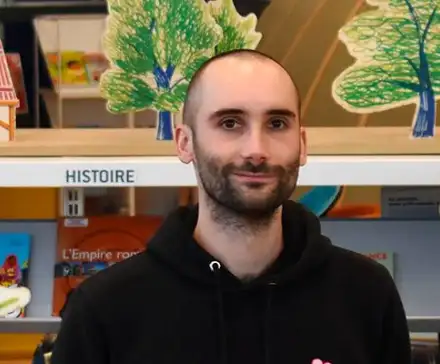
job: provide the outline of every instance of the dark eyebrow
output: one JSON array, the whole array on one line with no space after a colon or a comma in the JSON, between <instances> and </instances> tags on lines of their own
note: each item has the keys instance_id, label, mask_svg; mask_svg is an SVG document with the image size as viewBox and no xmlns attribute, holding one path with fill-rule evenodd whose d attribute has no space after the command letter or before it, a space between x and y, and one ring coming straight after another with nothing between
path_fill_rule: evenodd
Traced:
<instances>
[{"instance_id":1,"label":"dark eyebrow","mask_svg":"<svg viewBox=\"0 0 440 364\"><path fill-rule=\"evenodd\" d=\"M210 115L210 119L215 119L230 115L245 115L249 113L245 111L246 110L235 108L223 108L225 109L220 109L214 112ZM293 110L287 109L281 108L283 109L271 109L266 111L265 113L266 115L275 116L284 116L292 118L296 118L296 114Z\"/></svg>"},{"instance_id":2,"label":"dark eyebrow","mask_svg":"<svg viewBox=\"0 0 440 364\"><path fill-rule=\"evenodd\" d=\"M294 118L296 118L296 114L293 110L287 109L271 109L266 112L267 115L284 116Z\"/></svg>"},{"instance_id":3,"label":"dark eyebrow","mask_svg":"<svg viewBox=\"0 0 440 364\"><path fill-rule=\"evenodd\" d=\"M246 113L244 110L235 108L223 108L225 109L220 109L212 113L209 118L212 119L216 119L221 118L225 116L232 115L245 115Z\"/></svg>"}]
</instances>

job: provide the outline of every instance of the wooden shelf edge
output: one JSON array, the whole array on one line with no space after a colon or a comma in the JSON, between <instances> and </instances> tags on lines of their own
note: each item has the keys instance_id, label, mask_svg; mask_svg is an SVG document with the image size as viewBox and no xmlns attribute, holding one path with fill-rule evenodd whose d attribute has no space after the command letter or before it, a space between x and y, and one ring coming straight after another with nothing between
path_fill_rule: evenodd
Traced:
<instances>
[{"instance_id":1,"label":"wooden shelf edge","mask_svg":"<svg viewBox=\"0 0 440 364\"><path fill-rule=\"evenodd\" d=\"M307 128L307 141L309 155L321 155L323 156L336 155L346 156L353 155L440 155L440 137L416 139L411 138L411 128L406 127L314 127L312 128Z\"/></svg>"},{"instance_id":2,"label":"wooden shelf edge","mask_svg":"<svg viewBox=\"0 0 440 364\"><path fill-rule=\"evenodd\" d=\"M175 156L176 150L174 141L159 141L155 139L156 129L149 129L140 128L136 129L17 129L15 141L0 143L0 157L79 157L142 156ZM440 137L416 140L410 138L410 129L405 127L312 127L307 129L308 155L332 156L367 155L440 155Z\"/></svg>"}]
</instances>

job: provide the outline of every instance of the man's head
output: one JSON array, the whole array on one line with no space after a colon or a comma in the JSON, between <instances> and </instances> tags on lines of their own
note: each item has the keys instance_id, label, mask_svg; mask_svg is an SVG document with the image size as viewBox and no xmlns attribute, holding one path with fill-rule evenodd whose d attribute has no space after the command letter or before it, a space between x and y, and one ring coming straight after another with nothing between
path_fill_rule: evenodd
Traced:
<instances>
[{"instance_id":1,"label":"man's head","mask_svg":"<svg viewBox=\"0 0 440 364\"><path fill-rule=\"evenodd\" d=\"M209 200L217 206L248 219L260 220L270 217L280 205L292 195L297 182L299 167L306 163L305 133L300 124L300 102L297 88L286 70L279 64L269 57L256 51L246 50L239 50L222 54L211 59L200 68L193 78L189 87L183 113L183 123L177 127L176 136L179 157L183 163L194 162L201 192Z\"/></svg>"}]
</instances>

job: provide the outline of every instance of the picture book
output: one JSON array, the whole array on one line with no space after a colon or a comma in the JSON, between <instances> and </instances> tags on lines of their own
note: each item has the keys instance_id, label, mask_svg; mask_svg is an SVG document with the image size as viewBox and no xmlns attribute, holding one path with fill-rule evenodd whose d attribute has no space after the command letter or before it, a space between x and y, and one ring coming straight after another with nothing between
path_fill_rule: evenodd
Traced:
<instances>
[{"instance_id":1,"label":"picture book","mask_svg":"<svg viewBox=\"0 0 440 364\"><path fill-rule=\"evenodd\" d=\"M84 53L84 60L88 77L89 84L99 83L102 74L108 67L108 61L104 54L95 52L97 53Z\"/></svg>"},{"instance_id":2,"label":"picture book","mask_svg":"<svg viewBox=\"0 0 440 364\"><path fill-rule=\"evenodd\" d=\"M155 233L164 218L144 215L134 216L114 216L96 216L87 218L63 219L58 220L57 255L55 269L53 304L53 315L58 316L65 302L66 297L69 292L90 276L116 263L126 259L145 250L148 242Z\"/></svg>"},{"instance_id":3,"label":"picture book","mask_svg":"<svg viewBox=\"0 0 440 364\"><path fill-rule=\"evenodd\" d=\"M104 55L100 53L89 53L78 51L64 51L62 52L50 52L46 54L46 59L50 76L54 85L58 84L71 86L76 85L84 86L91 85L98 85L101 75L108 68L108 62Z\"/></svg>"},{"instance_id":4,"label":"picture book","mask_svg":"<svg viewBox=\"0 0 440 364\"><path fill-rule=\"evenodd\" d=\"M31 242L31 235L24 233L0 233L0 317L15 318L25 316L25 307L30 301L30 292L27 287L28 279L28 271Z\"/></svg>"}]
</instances>

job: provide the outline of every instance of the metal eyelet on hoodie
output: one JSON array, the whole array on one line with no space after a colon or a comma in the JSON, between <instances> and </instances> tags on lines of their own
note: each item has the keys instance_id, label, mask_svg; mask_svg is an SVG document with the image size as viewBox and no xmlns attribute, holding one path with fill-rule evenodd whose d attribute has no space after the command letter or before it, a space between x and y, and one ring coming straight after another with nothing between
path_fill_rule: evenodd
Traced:
<instances>
[{"instance_id":1,"label":"metal eyelet on hoodie","mask_svg":"<svg viewBox=\"0 0 440 364\"><path fill-rule=\"evenodd\" d=\"M211 261L209 265L210 270L213 272L217 271L221 269L221 265L220 262L216 261Z\"/></svg>"}]
</instances>

